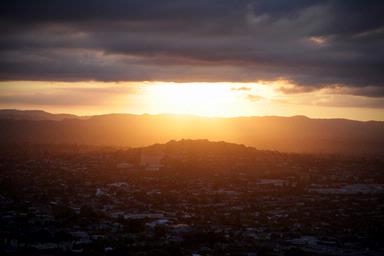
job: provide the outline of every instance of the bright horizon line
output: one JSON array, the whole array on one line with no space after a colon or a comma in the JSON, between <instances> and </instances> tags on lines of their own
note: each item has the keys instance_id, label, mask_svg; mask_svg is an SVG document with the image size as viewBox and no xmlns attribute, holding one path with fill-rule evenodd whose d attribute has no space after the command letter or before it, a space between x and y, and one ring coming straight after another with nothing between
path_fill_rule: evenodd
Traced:
<instances>
[{"instance_id":1,"label":"bright horizon line","mask_svg":"<svg viewBox=\"0 0 384 256\"><path fill-rule=\"evenodd\" d=\"M229 118L238 117L267 116L283 116L287 117L299 115L317 119L343 119L365 121L384 121L383 108L383 99L356 95L351 91L341 87L327 88L308 91L282 79L274 81L260 81L256 83L232 82L188 82L184 83L174 82L115 82L48 82L24 81L0 82L0 109L40 109L52 113L68 113L80 116L100 115L114 113L122 113L140 115L144 114L155 115L176 115Z\"/></svg>"},{"instance_id":2,"label":"bright horizon line","mask_svg":"<svg viewBox=\"0 0 384 256\"><path fill-rule=\"evenodd\" d=\"M0 111L6 110L23 111L41 111L49 114L60 115L73 115L82 118L99 116L114 115L123 115L146 116L144 115L153 116L166 116L166 115L170 116L191 117L203 118L212 119L223 119L246 118L250 118L257 117L261 118L268 117L279 117L286 118L301 117L310 119L315 120L341 120L363 122L384 122L384 120L362 120L354 119L339 117L326 118L314 117L309 116L300 114L294 115L249 115L227 116L216 116L195 114L184 113L186 114L178 113L170 113L172 112L166 113L167 112L161 113L141 113L119 112L111 112L91 114L78 114L69 112L65 112L47 111L43 109L30 109L8 108L0 108Z\"/></svg>"}]
</instances>

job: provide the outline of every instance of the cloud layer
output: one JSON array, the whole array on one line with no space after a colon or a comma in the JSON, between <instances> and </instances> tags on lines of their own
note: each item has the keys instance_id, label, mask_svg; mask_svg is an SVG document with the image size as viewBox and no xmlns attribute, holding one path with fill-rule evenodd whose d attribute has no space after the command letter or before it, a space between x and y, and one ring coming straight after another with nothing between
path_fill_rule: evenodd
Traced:
<instances>
[{"instance_id":1,"label":"cloud layer","mask_svg":"<svg viewBox=\"0 0 384 256\"><path fill-rule=\"evenodd\" d=\"M0 80L11 80L83 81L88 80L111 81L145 81L150 80L173 81L226 81L247 82L251 81L284 79L308 90L332 86L346 87L349 93L371 97L383 97L384 93L384 15L384 5L383 1L339 0L310 1L302 0L293 1L279 0L158 0L108 0L77 1L41 0L29 1L14 0L3 2L0 8Z\"/></svg>"}]
</instances>

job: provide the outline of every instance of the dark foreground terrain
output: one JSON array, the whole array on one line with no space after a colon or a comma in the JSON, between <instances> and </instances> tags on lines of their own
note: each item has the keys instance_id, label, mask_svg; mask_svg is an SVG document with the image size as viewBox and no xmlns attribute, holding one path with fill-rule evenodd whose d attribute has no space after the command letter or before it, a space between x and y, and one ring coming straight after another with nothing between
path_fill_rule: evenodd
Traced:
<instances>
[{"instance_id":1,"label":"dark foreground terrain","mask_svg":"<svg viewBox=\"0 0 384 256\"><path fill-rule=\"evenodd\" d=\"M353 157L330 155L304 155L262 151L240 145L202 141L172 141L166 144L134 149L99 148L71 145L16 145L2 148L0 156L0 255L248 255L384 255L384 160L375 156Z\"/></svg>"}]
</instances>

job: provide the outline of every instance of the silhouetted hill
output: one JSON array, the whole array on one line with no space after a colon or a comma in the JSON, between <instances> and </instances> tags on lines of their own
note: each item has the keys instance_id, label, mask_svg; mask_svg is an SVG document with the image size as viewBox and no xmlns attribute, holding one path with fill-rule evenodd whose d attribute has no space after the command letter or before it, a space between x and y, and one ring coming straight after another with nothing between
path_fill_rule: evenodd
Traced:
<instances>
[{"instance_id":1,"label":"silhouetted hill","mask_svg":"<svg viewBox=\"0 0 384 256\"><path fill-rule=\"evenodd\" d=\"M164 144L156 144L145 147L139 148L135 148L146 152L155 153L163 153L169 157L183 157L186 155L191 155L208 157L215 155L221 155L227 157L236 156L246 157L250 153L256 153L264 152L271 153L271 152L275 153L277 151L267 151L257 150L256 148L247 146L240 144L230 143L222 141L211 141L203 139L197 140L183 139L178 141L172 140Z\"/></svg>"},{"instance_id":2,"label":"silhouetted hill","mask_svg":"<svg viewBox=\"0 0 384 256\"><path fill-rule=\"evenodd\" d=\"M286 152L329 153L375 153L382 154L384 146L384 122L371 121L364 122L340 119L311 119L303 116L287 117L249 117L227 118L212 118L192 116L170 115L146 115L113 114L96 116L85 119L73 118L56 121L52 120L20 120L0 118L0 140L4 143L54 143L100 145L131 146L135 147L150 145L156 143L164 143L171 140L190 139L207 139L217 141L224 141L243 144L261 149L277 150Z\"/></svg>"},{"instance_id":3,"label":"silhouetted hill","mask_svg":"<svg viewBox=\"0 0 384 256\"><path fill-rule=\"evenodd\" d=\"M0 112L0 119L22 120L60 120L74 118L79 118L78 116L70 114L54 114L50 113L40 110L27 110L5 109L1 109Z\"/></svg>"}]
</instances>

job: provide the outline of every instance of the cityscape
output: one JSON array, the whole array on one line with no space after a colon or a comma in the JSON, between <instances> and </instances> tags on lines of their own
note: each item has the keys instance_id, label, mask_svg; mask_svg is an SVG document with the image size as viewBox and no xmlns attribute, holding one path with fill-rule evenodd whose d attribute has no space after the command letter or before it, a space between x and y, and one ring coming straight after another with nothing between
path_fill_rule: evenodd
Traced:
<instances>
[{"instance_id":1,"label":"cityscape","mask_svg":"<svg viewBox=\"0 0 384 256\"><path fill-rule=\"evenodd\" d=\"M0 256L383 256L384 250L384 0L73 0L1 0L0 9Z\"/></svg>"},{"instance_id":2,"label":"cityscape","mask_svg":"<svg viewBox=\"0 0 384 256\"><path fill-rule=\"evenodd\" d=\"M384 189L383 160L379 158L292 154L258 150L241 145L201 140L180 140L143 148L121 149L90 147L71 145L17 146L3 150L0 164L1 202L0 222L1 250L6 255L383 255L384 206L383 197Z\"/></svg>"}]
</instances>

